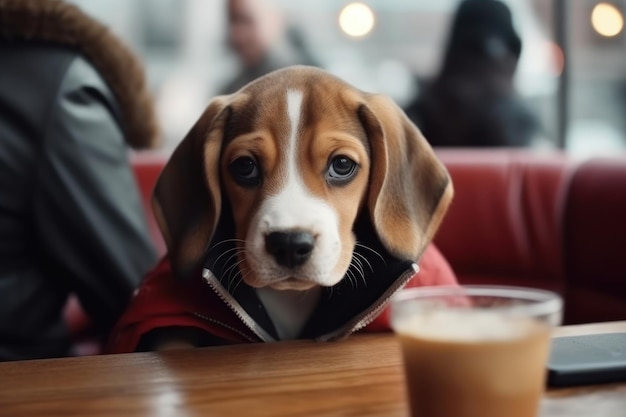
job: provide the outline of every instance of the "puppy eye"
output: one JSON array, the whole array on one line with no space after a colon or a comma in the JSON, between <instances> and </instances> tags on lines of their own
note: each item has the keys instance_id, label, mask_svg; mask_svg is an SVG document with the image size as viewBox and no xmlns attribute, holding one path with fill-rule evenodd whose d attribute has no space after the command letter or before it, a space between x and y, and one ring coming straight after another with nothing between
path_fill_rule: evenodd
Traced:
<instances>
[{"instance_id":1,"label":"puppy eye","mask_svg":"<svg viewBox=\"0 0 626 417\"><path fill-rule=\"evenodd\" d=\"M327 174L327 180L329 183L333 183L337 185L341 185L347 183L355 176L358 171L359 165L351 159L342 155L340 155L333 158L330 162Z\"/></svg>"},{"instance_id":2,"label":"puppy eye","mask_svg":"<svg viewBox=\"0 0 626 417\"><path fill-rule=\"evenodd\" d=\"M261 182L261 176L260 171L254 159L250 157L239 157L229 165L229 170L236 182L240 185L246 187L253 187L258 186Z\"/></svg>"}]
</instances>

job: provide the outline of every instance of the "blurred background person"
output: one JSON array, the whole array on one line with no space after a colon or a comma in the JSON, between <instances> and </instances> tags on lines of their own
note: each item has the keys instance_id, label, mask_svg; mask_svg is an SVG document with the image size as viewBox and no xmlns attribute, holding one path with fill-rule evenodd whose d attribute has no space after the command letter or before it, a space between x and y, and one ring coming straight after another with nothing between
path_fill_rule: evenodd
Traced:
<instances>
[{"instance_id":1,"label":"blurred background person","mask_svg":"<svg viewBox=\"0 0 626 417\"><path fill-rule=\"evenodd\" d=\"M523 44L514 28L509 8L502 2L495 0L466 0L461 2L454 16L441 68L437 76L430 82L426 82L416 100L406 106L405 110L409 116L420 128L433 146L444 147L527 147L539 140L541 129L539 121L516 93L514 87L514 77Z\"/></svg>"},{"instance_id":2,"label":"blurred background person","mask_svg":"<svg viewBox=\"0 0 626 417\"><path fill-rule=\"evenodd\" d=\"M71 355L72 342L64 315L69 294L75 294L92 322L95 337L104 339L131 297L142 276L156 261L135 179L129 162L128 147L147 148L156 146L158 140L154 111L144 80L143 70L137 59L109 32L74 6L55 0L24 0L19 2L0 0L0 145L0 360L16 360Z\"/></svg>"},{"instance_id":3,"label":"blurred background person","mask_svg":"<svg viewBox=\"0 0 626 417\"><path fill-rule=\"evenodd\" d=\"M307 46L306 41L298 28L289 25L286 17L275 0L227 0L227 39L228 45L238 58L240 68L239 73L220 90L219 94L226 94L234 92L241 87L257 78L277 69L294 64L316 65L315 58Z\"/></svg>"}]
</instances>

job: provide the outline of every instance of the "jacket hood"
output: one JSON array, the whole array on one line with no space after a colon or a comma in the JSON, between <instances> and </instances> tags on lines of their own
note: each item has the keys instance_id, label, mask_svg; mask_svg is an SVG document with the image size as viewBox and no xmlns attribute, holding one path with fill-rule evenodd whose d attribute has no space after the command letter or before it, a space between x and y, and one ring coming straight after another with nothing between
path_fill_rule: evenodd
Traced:
<instances>
[{"instance_id":1,"label":"jacket hood","mask_svg":"<svg viewBox=\"0 0 626 417\"><path fill-rule=\"evenodd\" d=\"M139 59L114 35L105 26L88 16L78 8L58 0L0 0L0 41L27 41L46 42L75 48L91 62L105 80L114 93L121 111L123 128L128 145L137 149L156 148L160 143L154 105L146 84L144 69Z\"/></svg>"}]
</instances>

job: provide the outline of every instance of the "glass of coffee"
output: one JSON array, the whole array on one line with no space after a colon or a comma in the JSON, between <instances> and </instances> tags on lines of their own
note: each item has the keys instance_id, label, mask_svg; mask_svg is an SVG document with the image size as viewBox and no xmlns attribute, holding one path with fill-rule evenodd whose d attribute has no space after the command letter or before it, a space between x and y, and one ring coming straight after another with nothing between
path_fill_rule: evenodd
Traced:
<instances>
[{"instance_id":1,"label":"glass of coffee","mask_svg":"<svg viewBox=\"0 0 626 417\"><path fill-rule=\"evenodd\" d=\"M497 286L447 286L404 289L391 300L391 324L401 343L408 395L412 415L422 417L537 417L545 385L546 365L549 352L551 329L560 323L562 314L562 300L558 294L538 289Z\"/></svg>"}]
</instances>

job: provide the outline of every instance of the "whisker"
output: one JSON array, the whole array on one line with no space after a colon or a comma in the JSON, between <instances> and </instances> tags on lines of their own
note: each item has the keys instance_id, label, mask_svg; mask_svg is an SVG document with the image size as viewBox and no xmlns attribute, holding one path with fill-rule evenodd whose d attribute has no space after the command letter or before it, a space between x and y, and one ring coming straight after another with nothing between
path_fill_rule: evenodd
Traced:
<instances>
[{"instance_id":1,"label":"whisker","mask_svg":"<svg viewBox=\"0 0 626 417\"><path fill-rule=\"evenodd\" d=\"M334 290L334 286L327 287L329 288L327 299L328 300L330 300L332 298Z\"/></svg>"},{"instance_id":2,"label":"whisker","mask_svg":"<svg viewBox=\"0 0 626 417\"><path fill-rule=\"evenodd\" d=\"M353 271L350 271L351 276L352 274L353 288L358 288L359 282L358 278L357 277L357 273Z\"/></svg>"},{"instance_id":3,"label":"whisker","mask_svg":"<svg viewBox=\"0 0 626 417\"><path fill-rule=\"evenodd\" d=\"M226 274L230 269L231 268L233 263L235 263L234 260L235 259L240 255L245 253L245 251L243 250L237 250L237 251L226 259L222 265L222 269L220 271L220 275L222 276ZM215 264L214 263L213 268L214 269L215 268Z\"/></svg>"},{"instance_id":4,"label":"whisker","mask_svg":"<svg viewBox=\"0 0 626 417\"><path fill-rule=\"evenodd\" d=\"M228 289L230 289L231 282L233 278L233 272L237 273L237 267L241 261L236 261L241 254L245 254L245 250L239 249L233 253L225 260L222 265L220 272L220 276L222 280L228 281Z\"/></svg>"},{"instance_id":5,"label":"whisker","mask_svg":"<svg viewBox=\"0 0 626 417\"><path fill-rule=\"evenodd\" d=\"M229 283L228 288L230 293L230 287L232 283L238 275L241 275L241 271L239 267L244 261L244 259L241 260L232 264L224 273L225 274L229 274L227 280Z\"/></svg>"},{"instance_id":6,"label":"whisker","mask_svg":"<svg viewBox=\"0 0 626 417\"><path fill-rule=\"evenodd\" d=\"M241 270L240 269L236 269L234 275L232 275L229 279L228 291L233 295L236 291L238 287L243 280L243 274Z\"/></svg>"},{"instance_id":7,"label":"whisker","mask_svg":"<svg viewBox=\"0 0 626 417\"><path fill-rule=\"evenodd\" d=\"M232 269L238 265L240 261L236 261L236 260L240 255L245 254L245 250L238 250L238 251L230 256L225 261L222 265L219 276L223 278L225 278L228 273L230 272L232 276Z\"/></svg>"},{"instance_id":8,"label":"whisker","mask_svg":"<svg viewBox=\"0 0 626 417\"><path fill-rule=\"evenodd\" d=\"M240 239L226 239L217 243L207 250L207 254L211 253L221 246L233 242L237 243L242 242L240 243L245 243L245 241ZM213 262L211 266L211 270L215 270L217 264L222 258L222 257L227 255L233 251L238 251L240 248L236 246L227 250L220 254Z\"/></svg>"},{"instance_id":9,"label":"whisker","mask_svg":"<svg viewBox=\"0 0 626 417\"><path fill-rule=\"evenodd\" d=\"M384 258L380 253L364 244L357 242L356 241L355 245L364 249L368 250L377 256L386 264L386 262Z\"/></svg>"},{"instance_id":10,"label":"whisker","mask_svg":"<svg viewBox=\"0 0 626 417\"><path fill-rule=\"evenodd\" d=\"M232 243L245 243L245 240L239 239L225 239L223 240L218 242L209 248L207 252L208 253L215 250L219 247L225 244Z\"/></svg>"},{"instance_id":11,"label":"whisker","mask_svg":"<svg viewBox=\"0 0 626 417\"><path fill-rule=\"evenodd\" d=\"M368 287L368 285L364 271L362 269L357 272L359 272L358 276L361 280L366 288Z\"/></svg>"},{"instance_id":12,"label":"whisker","mask_svg":"<svg viewBox=\"0 0 626 417\"><path fill-rule=\"evenodd\" d=\"M355 288L355 285L353 279L353 273L352 273L349 268L345 273L344 278L348 278L347 279L350 284L352 288Z\"/></svg>"},{"instance_id":13,"label":"whisker","mask_svg":"<svg viewBox=\"0 0 626 417\"><path fill-rule=\"evenodd\" d=\"M365 272L361 260L356 257L354 257L352 261L351 265L355 267L361 275L365 275Z\"/></svg>"},{"instance_id":14,"label":"whisker","mask_svg":"<svg viewBox=\"0 0 626 417\"><path fill-rule=\"evenodd\" d=\"M244 281L247 276L253 273L254 272L250 269L244 270L240 269L238 275L239 275L239 279L233 290L233 294L237 289L240 284Z\"/></svg>"},{"instance_id":15,"label":"whisker","mask_svg":"<svg viewBox=\"0 0 626 417\"><path fill-rule=\"evenodd\" d=\"M236 242L234 243L240 242L242 243L246 241L243 239L234 238L230 238L228 239L224 239L216 243L212 248L214 248L226 243L227 243Z\"/></svg>"},{"instance_id":16,"label":"whisker","mask_svg":"<svg viewBox=\"0 0 626 417\"><path fill-rule=\"evenodd\" d=\"M361 274L360 275L364 285L367 289L368 285L365 274L363 270L361 270Z\"/></svg>"},{"instance_id":17,"label":"whisker","mask_svg":"<svg viewBox=\"0 0 626 417\"><path fill-rule=\"evenodd\" d=\"M355 259L359 259L360 261L364 261L368 266L372 273L373 271L374 273L374 269L372 265L369 261L364 255L357 252L354 252ZM361 266L363 266L363 262L359 262Z\"/></svg>"},{"instance_id":18,"label":"whisker","mask_svg":"<svg viewBox=\"0 0 626 417\"><path fill-rule=\"evenodd\" d=\"M237 271L234 276L229 277L226 281L227 285L226 286L227 291L232 294L232 288L235 282L237 277L238 277L239 271Z\"/></svg>"},{"instance_id":19,"label":"whisker","mask_svg":"<svg viewBox=\"0 0 626 417\"><path fill-rule=\"evenodd\" d=\"M236 247L230 249L225 251L216 258L212 264L211 268L213 269L222 258L233 252L236 252L240 250L240 248ZM230 258L225 262L227 263L230 259Z\"/></svg>"},{"instance_id":20,"label":"whisker","mask_svg":"<svg viewBox=\"0 0 626 417\"><path fill-rule=\"evenodd\" d=\"M363 260L369 265L372 272L374 271L369 262L363 255L356 253L358 252L353 252L353 256L349 267L354 269L355 280L361 279L365 287L367 288L367 283L366 276L362 260ZM356 277L358 273L358 278Z\"/></svg>"}]
</instances>

